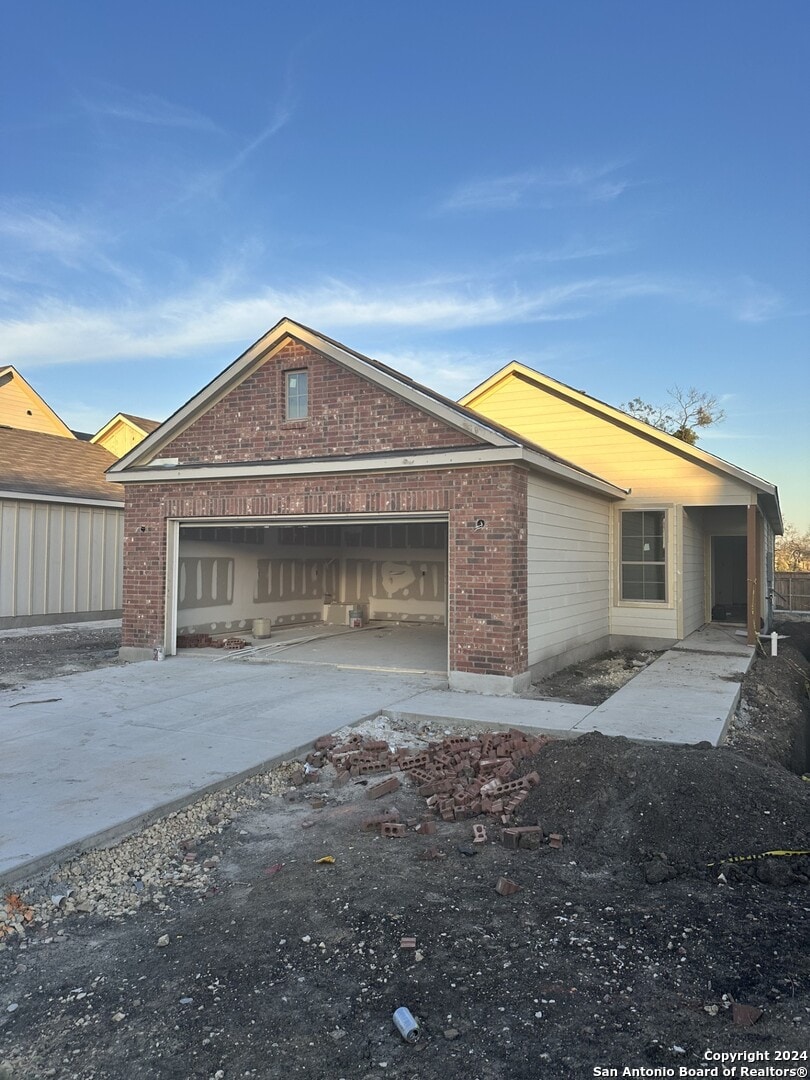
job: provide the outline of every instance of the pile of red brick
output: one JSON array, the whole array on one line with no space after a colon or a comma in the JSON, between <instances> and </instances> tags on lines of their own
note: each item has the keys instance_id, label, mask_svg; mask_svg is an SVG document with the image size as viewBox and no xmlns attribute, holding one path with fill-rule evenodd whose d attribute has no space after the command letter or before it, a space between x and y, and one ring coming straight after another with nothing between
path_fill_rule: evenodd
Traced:
<instances>
[{"instance_id":1,"label":"pile of red brick","mask_svg":"<svg viewBox=\"0 0 810 1080\"><path fill-rule=\"evenodd\" d=\"M392 751L386 742L353 735L340 746L332 736L322 737L314 743L315 750L307 757L307 764L317 768L329 762L337 769L336 786L342 786L352 778L395 771L404 773L426 799L429 807L446 821L454 821L484 813L499 816L505 825L539 779L537 772L518 777L516 768L525 759L534 755L549 739L544 736L531 736L514 728L506 732L486 732L479 737L453 736L429 744L427 749L416 752L406 748ZM382 797L400 786L395 777L369 788L367 793L370 798Z\"/></svg>"}]
</instances>

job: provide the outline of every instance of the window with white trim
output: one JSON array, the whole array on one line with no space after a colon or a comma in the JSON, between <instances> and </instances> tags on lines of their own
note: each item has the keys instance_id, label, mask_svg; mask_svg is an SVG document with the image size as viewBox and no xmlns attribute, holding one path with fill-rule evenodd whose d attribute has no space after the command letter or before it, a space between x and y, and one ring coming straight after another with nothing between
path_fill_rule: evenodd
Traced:
<instances>
[{"instance_id":1,"label":"window with white trim","mask_svg":"<svg viewBox=\"0 0 810 1080\"><path fill-rule=\"evenodd\" d=\"M297 420L306 419L308 415L308 372L303 370L285 372L285 386L286 390L285 415L285 420Z\"/></svg>"},{"instance_id":2,"label":"window with white trim","mask_svg":"<svg viewBox=\"0 0 810 1080\"><path fill-rule=\"evenodd\" d=\"M621 599L625 601L643 601L666 602L666 512L657 510L621 511Z\"/></svg>"}]
</instances>

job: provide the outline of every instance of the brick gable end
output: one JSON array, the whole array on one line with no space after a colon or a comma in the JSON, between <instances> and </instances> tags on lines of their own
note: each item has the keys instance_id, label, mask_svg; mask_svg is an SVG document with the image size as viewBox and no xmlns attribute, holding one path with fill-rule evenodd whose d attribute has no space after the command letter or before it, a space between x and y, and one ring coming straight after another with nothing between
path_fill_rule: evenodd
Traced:
<instances>
[{"instance_id":1,"label":"brick gable end","mask_svg":"<svg viewBox=\"0 0 810 1080\"><path fill-rule=\"evenodd\" d=\"M184 464L281 460L431 448L450 448L479 445L479 441L431 416L308 347L291 341L161 450L161 456L176 457ZM285 421L285 372L293 370L307 370L309 385L309 417L304 420Z\"/></svg>"}]
</instances>

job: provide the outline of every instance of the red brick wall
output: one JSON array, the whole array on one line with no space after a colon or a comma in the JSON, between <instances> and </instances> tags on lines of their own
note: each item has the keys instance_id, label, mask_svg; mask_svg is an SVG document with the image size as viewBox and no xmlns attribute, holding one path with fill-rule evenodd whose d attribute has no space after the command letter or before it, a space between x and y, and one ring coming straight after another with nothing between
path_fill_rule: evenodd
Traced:
<instances>
[{"instance_id":1,"label":"red brick wall","mask_svg":"<svg viewBox=\"0 0 810 1080\"><path fill-rule=\"evenodd\" d=\"M183 463L230 462L328 456L436 447L474 446L477 441L431 417L329 359L303 345L291 342L160 451L163 457L177 457ZM306 420L285 421L285 371L307 369L309 377L309 416Z\"/></svg>"},{"instance_id":2,"label":"red brick wall","mask_svg":"<svg viewBox=\"0 0 810 1080\"><path fill-rule=\"evenodd\" d=\"M449 642L450 668L455 671L513 676L527 668L526 531L526 472L518 466L502 465L435 470L261 480L174 482L126 485L123 620L123 645L149 647L163 640L167 518L276 518L281 525L286 515L365 513L396 516L414 512L446 512L449 517L448 548ZM478 518L486 522L481 530L474 528Z\"/></svg>"}]
</instances>

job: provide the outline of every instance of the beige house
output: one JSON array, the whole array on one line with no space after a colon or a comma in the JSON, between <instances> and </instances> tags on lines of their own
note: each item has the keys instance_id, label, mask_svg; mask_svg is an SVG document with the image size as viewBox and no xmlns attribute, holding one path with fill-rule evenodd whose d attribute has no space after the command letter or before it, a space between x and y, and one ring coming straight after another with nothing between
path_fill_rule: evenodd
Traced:
<instances>
[{"instance_id":1,"label":"beige house","mask_svg":"<svg viewBox=\"0 0 810 1080\"><path fill-rule=\"evenodd\" d=\"M770 623L774 537L783 530L776 486L736 466L650 426L617 409L518 363L510 363L465 396L460 403L628 492L625 498L609 506L608 555L604 568L609 574L608 620L611 643L648 641L652 644L679 640L709 621L746 625L748 642L753 644L761 627ZM582 599L592 587L586 578L561 574L559 580L559 611L554 617L563 636L579 624ZM580 515L575 549L592 546L603 534L589 515ZM542 562L546 552L530 539L530 564ZM574 557L570 540L556 556L557 567ZM546 511L539 504L533 511L539 521Z\"/></svg>"}]
</instances>

